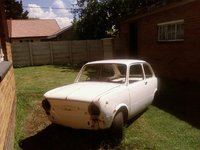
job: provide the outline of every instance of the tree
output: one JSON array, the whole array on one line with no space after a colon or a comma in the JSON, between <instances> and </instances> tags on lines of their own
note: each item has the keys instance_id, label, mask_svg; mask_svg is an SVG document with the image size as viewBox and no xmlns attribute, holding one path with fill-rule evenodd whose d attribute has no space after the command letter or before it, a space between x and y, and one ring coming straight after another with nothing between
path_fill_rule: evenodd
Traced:
<instances>
[{"instance_id":1,"label":"tree","mask_svg":"<svg viewBox=\"0 0 200 150\"><path fill-rule=\"evenodd\" d=\"M142 10L148 10L149 7L158 3L166 1L167 0L77 0L77 5L80 9L74 9L73 14L74 12L74 16L78 16L78 20L74 25L76 24L76 31L80 38L83 39L96 39L103 38L107 36L106 32L109 31L117 31L119 28L120 20L130 15L136 14Z\"/></svg>"},{"instance_id":2,"label":"tree","mask_svg":"<svg viewBox=\"0 0 200 150\"><path fill-rule=\"evenodd\" d=\"M26 19L28 18L27 14L28 16L28 11L24 11L22 5L22 1L10 0L5 0L5 9L6 19Z\"/></svg>"},{"instance_id":3,"label":"tree","mask_svg":"<svg viewBox=\"0 0 200 150\"><path fill-rule=\"evenodd\" d=\"M122 0L100 0L102 1L96 0L85 0L87 1L82 0L78 0L77 6L84 8L82 9L78 9L78 11L74 13L77 14L79 19L76 24L77 30L76 30L78 34L81 39L98 39L104 37L106 37L106 31L109 31L115 28L117 29L119 25L119 21L125 12L125 8L124 3ZM85 7L83 2L87 2L87 6Z\"/></svg>"},{"instance_id":4,"label":"tree","mask_svg":"<svg viewBox=\"0 0 200 150\"><path fill-rule=\"evenodd\" d=\"M93 38L97 39L105 36L105 32L107 28L108 24L107 20L109 19L104 16L107 16L107 12L103 10L103 4L98 2L99 1L95 1L91 2L88 2L87 7L84 9L82 9L79 15L79 19L77 22L77 29L78 35L79 35L81 39L93 39Z\"/></svg>"}]
</instances>

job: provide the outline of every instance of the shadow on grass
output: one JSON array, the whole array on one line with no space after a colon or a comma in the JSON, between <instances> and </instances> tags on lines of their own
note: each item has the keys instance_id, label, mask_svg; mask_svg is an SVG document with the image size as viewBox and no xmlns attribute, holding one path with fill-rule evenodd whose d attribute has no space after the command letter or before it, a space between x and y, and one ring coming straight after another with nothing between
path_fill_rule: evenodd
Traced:
<instances>
[{"instance_id":1,"label":"shadow on grass","mask_svg":"<svg viewBox=\"0 0 200 150\"><path fill-rule=\"evenodd\" d=\"M24 150L58 150L56 149L63 150L82 150L109 149L116 149L119 144L121 140L122 139L115 139L109 135L109 133L107 130L97 131L79 130L68 128L61 126L52 124L47 127L33 136L27 138L19 142L19 146Z\"/></svg>"},{"instance_id":2,"label":"shadow on grass","mask_svg":"<svg viewBox=\"0 0 200 150\"><path fill-rule=\"evenodd\" d=\"M69 70L70 69L75 71L78 72L86 62L82 62L84 63L74 64L69 64L65 65L67 64L63 65L52 65L56 68L62 69L61 72L64 72Z\"/></svg>"},{"instance_id":3,"label":"shadow on grass","mask_svg":"<svg viewBox=\"0 0 200 150\"><path fill-rule=\"evenodd\" d=\"M179 81L167 79L160 79L159 86L159 91L155 98L154 103L154 105L160 108L185 121L197 128L200 128L200 83L193 82Z\"/></svg>"}]
</instances>

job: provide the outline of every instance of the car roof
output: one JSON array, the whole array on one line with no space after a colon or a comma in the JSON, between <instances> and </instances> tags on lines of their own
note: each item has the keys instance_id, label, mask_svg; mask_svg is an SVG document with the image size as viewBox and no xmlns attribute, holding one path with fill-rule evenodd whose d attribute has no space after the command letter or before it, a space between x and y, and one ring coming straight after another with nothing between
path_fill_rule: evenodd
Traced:
<instances>
[{"instance_id":1,"label":"car roof","mask_svg":"<svg viewBox=\"0 0 200 150\"><path fill-rule=\"evenodd\" d=\"M107 60L104 60L94 61L86 63L87 64L104 64L108 63L109 64L110 63L123 64L127 65L135 63L144 63L145 61L144 60L134 59L111 59Z\"/></svg>"}]
</instances>

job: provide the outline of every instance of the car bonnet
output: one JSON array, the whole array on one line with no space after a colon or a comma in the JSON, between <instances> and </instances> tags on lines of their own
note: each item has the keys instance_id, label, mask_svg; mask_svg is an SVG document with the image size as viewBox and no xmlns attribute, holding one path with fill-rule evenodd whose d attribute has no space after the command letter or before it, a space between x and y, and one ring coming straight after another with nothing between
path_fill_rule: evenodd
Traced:
<instances>
[{"instance_id":1,"label":"car bonnet","mask_svg":"<svg viewBox=\"0 0 200 150\"><path fill-rule=\"evenodd\" d=\"M122 85L118 84L112 83L87 82L82 82L80 83L76 83L65 86L60 87L49 91L44 94L45 99L46 98L53 99L59 99L83 101L92 101L98 99L100 96L109 92L111 92L111 90Z\"/></svg>"}]
</instances>

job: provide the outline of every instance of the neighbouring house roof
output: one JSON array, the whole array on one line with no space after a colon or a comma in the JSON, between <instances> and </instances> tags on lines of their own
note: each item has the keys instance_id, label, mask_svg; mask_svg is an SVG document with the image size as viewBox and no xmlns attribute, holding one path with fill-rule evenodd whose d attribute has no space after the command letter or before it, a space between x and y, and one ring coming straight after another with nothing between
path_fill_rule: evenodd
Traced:
<instances>
[{"instance_id":1,"label":"neighbouring house roof","mask_svg":"<svg viewBox=\"0 0 200 150\"><path fill-rule=\"evenodd\" d=\"M35 37L47 37L59 31L60 29L60 28L57 23L55 19L33 19L31 20L8 20L8 24L9 36L11 38L18 38Z\"/></svg>"},{"instance_id":2,"label":"neighbouring house roof","mask_svg":"<svg viewBox=\"0 0 200 150\"><path fill-rule=\"evenodd\" d=\"M57 37L58 35L63 33L64 32L69 30L73 28L73 26L71 25L66 27L65 27L56 32L48 37L46 38L51 39Z\"/></svg>"}]
</instances>

